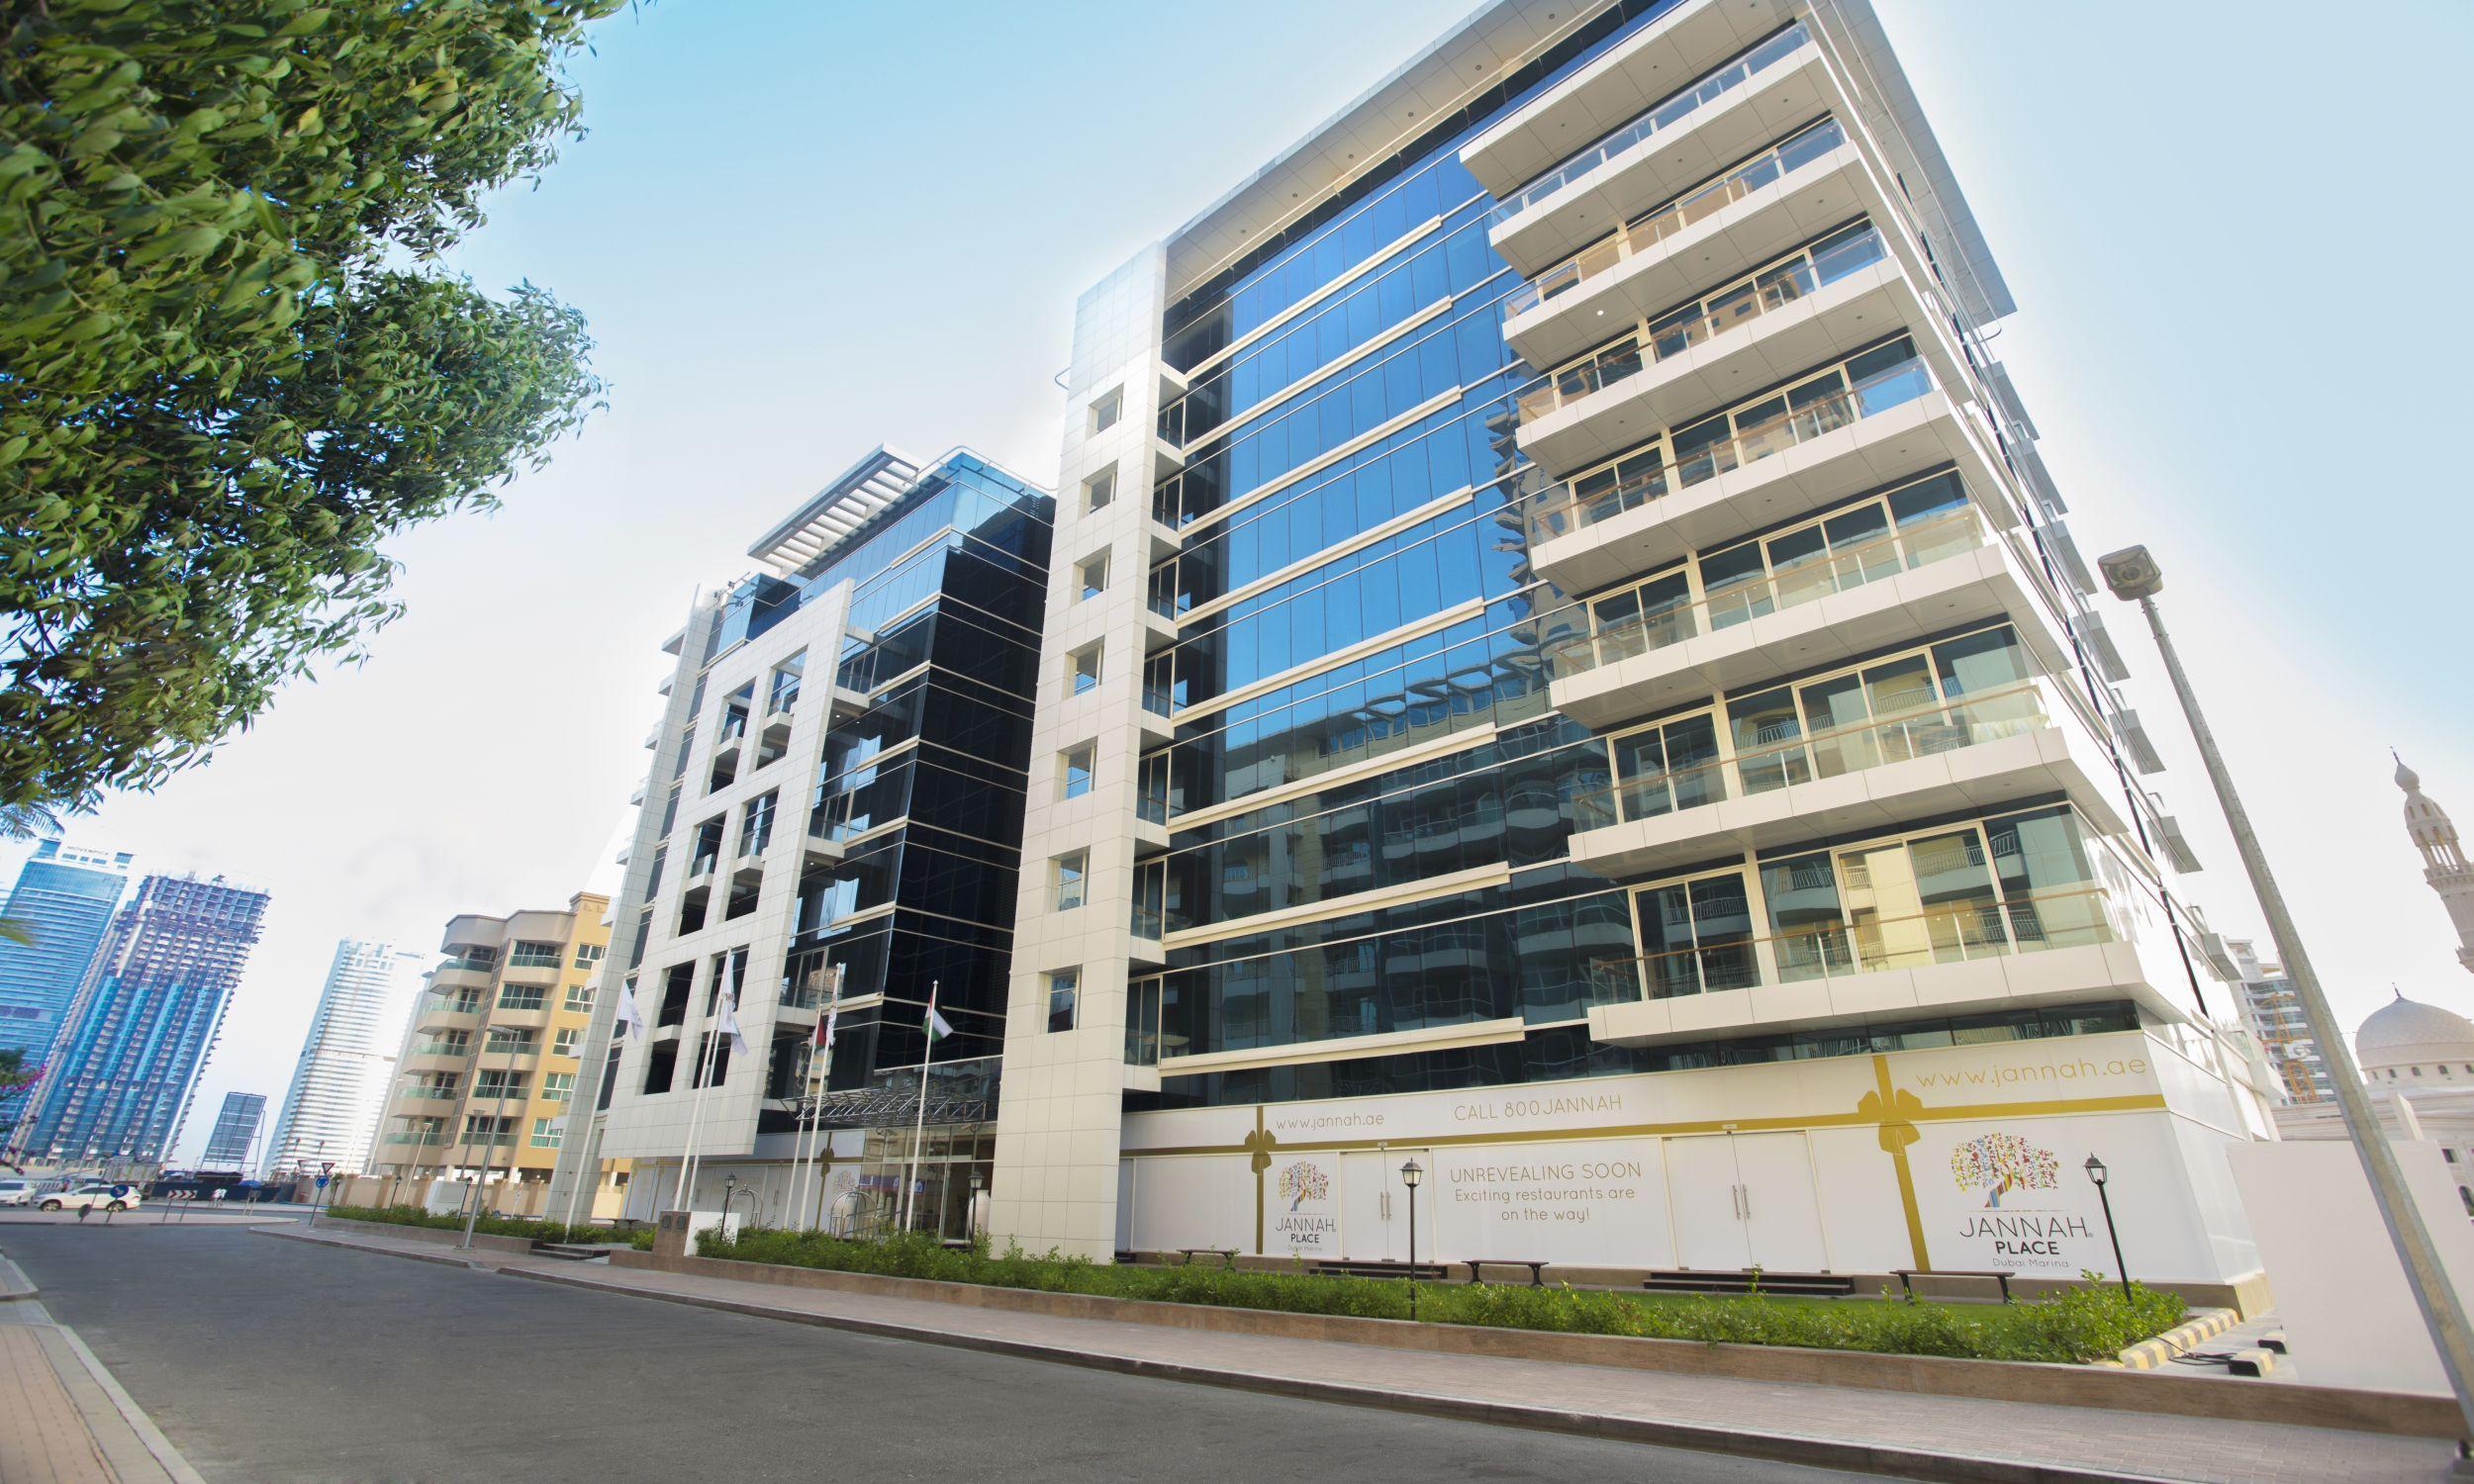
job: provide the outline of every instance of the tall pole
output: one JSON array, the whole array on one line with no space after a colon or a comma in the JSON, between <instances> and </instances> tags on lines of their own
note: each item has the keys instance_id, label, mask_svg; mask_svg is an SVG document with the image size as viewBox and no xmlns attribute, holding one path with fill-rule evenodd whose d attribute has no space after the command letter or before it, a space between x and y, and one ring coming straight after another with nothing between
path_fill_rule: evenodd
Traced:
<instances>
[{"instance_id":1,"label":"tall pole","mask_svg":"<svg viewBox=\"0 0 2474 1484\"><path fill-rule=\"evenodd\" d=\"M923 1048L917 1110L914 1119L914 1132L902 1205L901 1227L905 1233L910 1227L923 1135L924 1117L928 1093L929 1069L932 1060L938 981L932 980L926 1016L923 1022Z\"/></svg>"},{"instance_id":2,"label":"tall pole","mask_svg":"<svg viewBox=\"0 0 2474 1484\"><path fill-rule=\"evenodd\" d=\"M696 1096L692 1105L691 1118L681 1163L678 1187L672 1209L691 1210L692 1183L697 1163L697 1146L705 1104L711 1081L711 1071L719 1040L718 1032L709 1029L704 1032L705 1042L696 1063Z\"/></svg>"},{"instance_id":3,"label":"tall pole","mask_svg":"<svg viewBox=\"0 0 2474 1484\"><path fill-rule=\"evenodd\" d=\"M493 1160L498 1131L494 1127L489 1142L484 1144L484 1162L475 1186L459 1246L467 1250L471 1248L479 1214L486 1199L486 1187ZM493 1108L503 1110L507 1096L503 1091L493 1099ZM491 1116L495 1126L504 1115L495 1110ZM512 1130L510 1135L512 1148Z\"/></svg>"},{"instance_id":4,"label":"tall pole","mask_svg":"<svg viewBox=\"0 0 2474 1484\"><path fill-rule=\"evenodd\" d=\"M2142 547L2107 555L2100 563L2116 596L2137 602L2144 614L2287 973L2295 988L2313 1038L2330 1064L2334 1093L2346 1130L2362 1160L2372 1193L2457 1401L2461 1416L2460 1465L2474 1437L2474 1355L2466 1316L2407 1187L2393 1150L2369 1104L2349 1045L2325 997L2295 925L2188 678L2152 600L2162 583Z\"/></svg>"}]
</instances>

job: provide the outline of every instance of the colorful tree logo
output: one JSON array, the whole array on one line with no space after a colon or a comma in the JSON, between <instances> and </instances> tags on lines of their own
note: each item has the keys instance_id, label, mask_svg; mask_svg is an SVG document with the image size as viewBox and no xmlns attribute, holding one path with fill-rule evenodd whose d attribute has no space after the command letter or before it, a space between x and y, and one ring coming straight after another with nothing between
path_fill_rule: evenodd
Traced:
<instances>
[{"instance_id":1,"label":"colorful tree logo","mask_svg":"<svg viewBox=\"0 0 2474 1484\"><path fill-rule=\"evenodd\" d=\"M2005 1195L2018 1189L2051 1189L2057 1186L2057 1159L2053 1154L2014 1135L1995 1133L1983 1135L1959 1145L1952 1153L1951 1164L1954 1180L1961 1189L1985 1188L1987 1208L1999 1208Z\"/></svg>"},{"instance_id":2,"label":"colorful tree logo","mask_svg":"<svg viewBox=\"0 0 2474 1484\"><path fill-rule=\"evenodd\" d=\"M1289 1200L1289 1210L1294 1213L1305 1200L1323 1201L1329 1195L1329 1177L1318 1164L1300 1159L1284 1166L1280 1173L1276 1189L1279 1196Z\"/></svg>"}]
</instances>

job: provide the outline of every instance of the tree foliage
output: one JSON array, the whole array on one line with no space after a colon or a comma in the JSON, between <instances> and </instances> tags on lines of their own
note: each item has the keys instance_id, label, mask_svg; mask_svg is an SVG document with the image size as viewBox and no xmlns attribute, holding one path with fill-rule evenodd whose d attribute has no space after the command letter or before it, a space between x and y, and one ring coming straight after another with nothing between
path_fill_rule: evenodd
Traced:
<instances>
[{"instance_id":1,"label":"tree foliage","mask_svg":"<svg viewBox=\"0 0 2474 1484\"><path fill-rule=\"evenodd\" d=\"M619 0L0 0L0 803L89 804L102 787L148 788L259 713L276 686L324 661L363 659L366 636L397 613L383 540L413 523L494 504L488 489L528 465L600 404L582 317L528 283L497 299L429 264L479 220L485 192L537 171L579 124L561 61Z\"/></svg>"}]
</instances>

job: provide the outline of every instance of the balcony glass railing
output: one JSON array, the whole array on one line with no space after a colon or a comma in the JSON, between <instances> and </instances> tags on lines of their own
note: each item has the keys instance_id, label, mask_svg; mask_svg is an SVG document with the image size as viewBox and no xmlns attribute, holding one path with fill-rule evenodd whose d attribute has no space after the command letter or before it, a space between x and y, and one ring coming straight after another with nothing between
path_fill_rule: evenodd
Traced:
<instances>
[{"instance_id":1,"label":"balcony glass railing","mask_svg":"<svg viewBox=\"0 0 2474 1484\"><path fill-rule=\"evenodd\" d=\"M1655 108L1614 131L1505 200L1496 208L1495 221L1500 223L1528 209L1661 132L1673 130L1693 113L1736 90L1806 44L1808 36L1800 22L1776 34Z\"/></svg>"},{"instance_id":2,"label":"balcony glass railing","mask_svg":"<svg viewBox=\"0 0 2474 1484\"><path fill-rule=\"evenodd\" d=\"M1502 312L1507 320L1563 295L1622 262L1647 251L1662 241L1839 147L1845 140L1845 131L1835 119L1826 119L1718 179L1644 216L1514 289L1503 301Z\"/></svg>"},{"instance_id":3,"label":"balcony glass railing","mask_svg":"<svg viewBox=\"0 0 2474 1484\"><path fill-rule=\"evenodd\" d=\"M399 1096L416 1099L447 1101L457 1099L462 1095L460 1089L455 1087L419 1086L402 1089Z\"/></svg>"},{"instance_id":4,"label":"balcony glass railing","mask_svg":"<svg viewBox=\"0 0 2474 1484\"><path fill-rule=\"evenodd\" d=\"M1926 395L1935 385L1922 360L1911 355L1853 381L1843 389L1800 399L1793 390L1773 412L1754 422L1739 418L1731 436L1701 444L1676 456L1658 446L1538 494L1530 503L1531 542L1540 543L1630 511L1678 490L1699 484Z\"/></svg>"},{"instance_id":5,"label":"balcony glass railing","mask_svg":"<svg viewBox=\"0 0 2474 1484\"><path fill-rule=\"evenodd\" d=\"M2049 724L2045 705L2046 687L2029 682L1851 726L1802 735L1677 769L1643 771L1606 788L1577 795L1573 800L1576 825L1583 830L1650 818L1813 781L1945 753L2033 731ZM1610 760L1622 738L1609 739Z\"/></svg>"},{"instance_id":6,"label":"balcony glass railing","mask_svg":"<svg viewBox=\"0 0 2474 1484\"><path fill-rule=\"evenodd\" d=\"M1672 572L1619 593L1597 597L1585 604L1587 629L1547 649L1552 675L1567 676L1651 652L1768 613L1794 607L1984 545L1984 523L1970 506L1895 528L1869 540L1819 548L1801 563L1771 565L1763 575L1696 602L1685 601L1682 573Z\"/></svg>"},{"instance_id":7,"label":"balcony glass railing","mask_svg":"<svg viewBox=\"0 0 2474 1484\"><path fill-rule=\"evenodd\" d=\"M1769 982L1788 983L2121 941L2107 890L2093 884L1995 898L1987 894L1907 916L1816 924L1765 937L1737 936L1630 959L1600 961L1591 966L1592 1003L1668 998L1757 986Z\"/></svg>"},{"instance_id":8,"label":"balcony glass railing","mask_svg":"<svg viewBox=\"0 0 2474 1484\"><path fill-rule=\"evenodd\" d=\"M385 1142L392 1146L440 1146L445 1144L447 1136L441 1132L423 1132L419 1133L392 1133L385 1136Z\"/></svg>"},{"instance_id":9,"label":"balcony glass railing","mask_svg":"<svg viewBox=\"0 0 2474 1484\"><path fill-rule=\"evenodd\" d=\"M465 1056L471 1049L470 1044L434 1040L415 1044L408 1055L417 1056Z\"/></svg>"},{"instance_id":10,"label":"balcony glass railing","mask_svg":"<svg viewBox=\"0 0 2474 1484\"><path fill-rule=\"evenodd\" d=\"M1819 289L1882 259L1888 251L1879 230L1857 223L1712 295L1641 326L1579 360L1548 374L1517 395L1519 420L1525 424L1638 375L1646 369L1700 345L1716 336L1807 297Z\"/></svg>"}]
</instances>

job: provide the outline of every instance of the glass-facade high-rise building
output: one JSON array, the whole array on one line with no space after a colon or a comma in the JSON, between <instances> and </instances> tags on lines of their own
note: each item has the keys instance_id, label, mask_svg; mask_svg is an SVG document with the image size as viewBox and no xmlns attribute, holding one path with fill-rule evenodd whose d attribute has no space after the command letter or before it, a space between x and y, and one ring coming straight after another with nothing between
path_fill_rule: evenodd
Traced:
<instances>
[{"instance_id":1,"label":"glass-facade high-rise building","mask_svg":"<svg viewBox=\"0 0 2474 1484\"><path fill-rule=\"evenodd\" d=\"M2214 1142L2265 1131L2261 1092L2223 1046L2233 996L2198 976L2180 899L2188 853L2141 776L2158 770L2020 398L1986 338L2012 299L1884 35L1861 0L1644 0L1583 4L1488 4L1080 302L1030 762L993 1192L995 1239L1091 1254L1226 1247L1260 1259L1397 1259L1412 1218L1436 1258L1543 1257L1615 1276L1995 1266L2061 1280L2114 1265L2079 1161L2093 1149L2161 1193L2135 1240L2143 1273L2230 1294L2258 1268Z\"/></svg>"},{"instance_id":2,"label":"glass-facade high-rise building","mask_svg":"<svg viewBox=\"0 0 2474 1484\"><path fill-rule=\"evenodd\" d=\"M22 1160L62 1165L101 1160L160 1163L178 1136L198 1075L220 1031L223 1016L260 930L268 895L219 878L149 875L116 917L62 1018L44 1078L18 1119L10 1140Z\"/></svg>"},{"instance_id":3,"label":"glass-facade high-rise building","mask_svg":"<svg viewBox=\"0 0 2474 1484\"><path fill-rule=\"evenodd\" d=\"M402 1025L421 987L426 956L388 942L340 939L313 1013L282 1107L266 1149L265 1172L271 1177L330 1167L355 1173L368 1170L372 1138L394 1074Z\"/></svg>"},{"instance_id":4,"label":"glass-facade high-rise building","mask_svg":"<svg viewBox=\"0 0 2474 1484\"><path fill-rule=\"evenodd\" d=\"M24 864L0 916L19 923L31 942L0 941L0 1051L17 1051L29 1070L41 1067L59 1029L59 1022L111 921L113 909L126 887L132 856L64 846L58 840L42 840ZM0 1126L12 1122L30 1091L0 1094Z\"/></svg>"},{"instance_id":5,"label":"glass-facade high-rise building","mask_svg":"<svg viewBox=\"0 0 2474 1484\"><path fill-rule=\"evenodd\" d=\"M571 1127L549 1205L564 1208L581 1173L632 1159L625 1213L644 1218L677 1204L717 1210L727 1187L773 1223L838 1208L845 1223L880 1226L908 1212L914 1225L959 1236L969 1218L972 1173L986 1181L1003 1029L1024 791L1048 781L1026 775L1053 511L1050 493L967 450L924 461L882 447L858 461L748 548L758 572L695 607L668 647L676 657L618 901L606 981L639 1008L641 1029L615 1036L616 995L603 994L583 1056L599 1094L590 1124ZM744 1049L723 1031L726 964ZM1131 567L1081 574L1094 583L1135 581ZM925 1034L930 997L950 1035ZM819 1055L819 1021L836 1028L830 1058ZM702 1171L682 1194L690 1154ZM792 1169L804 1149L813 1173Z\"/></svg>"},{"instance_id":6,"label":"glass-facade high-rise building","mask_svg":"<svg viewBox=\"0 0 2474 1484\"><path fill-rule=\"evenodd\" d=\"M211 1170L246 1170L263 1118L266 1098L263 1094L228 1091L206 1144L200 1162L200 1168Z\"/></svg>"}]
</instances>

